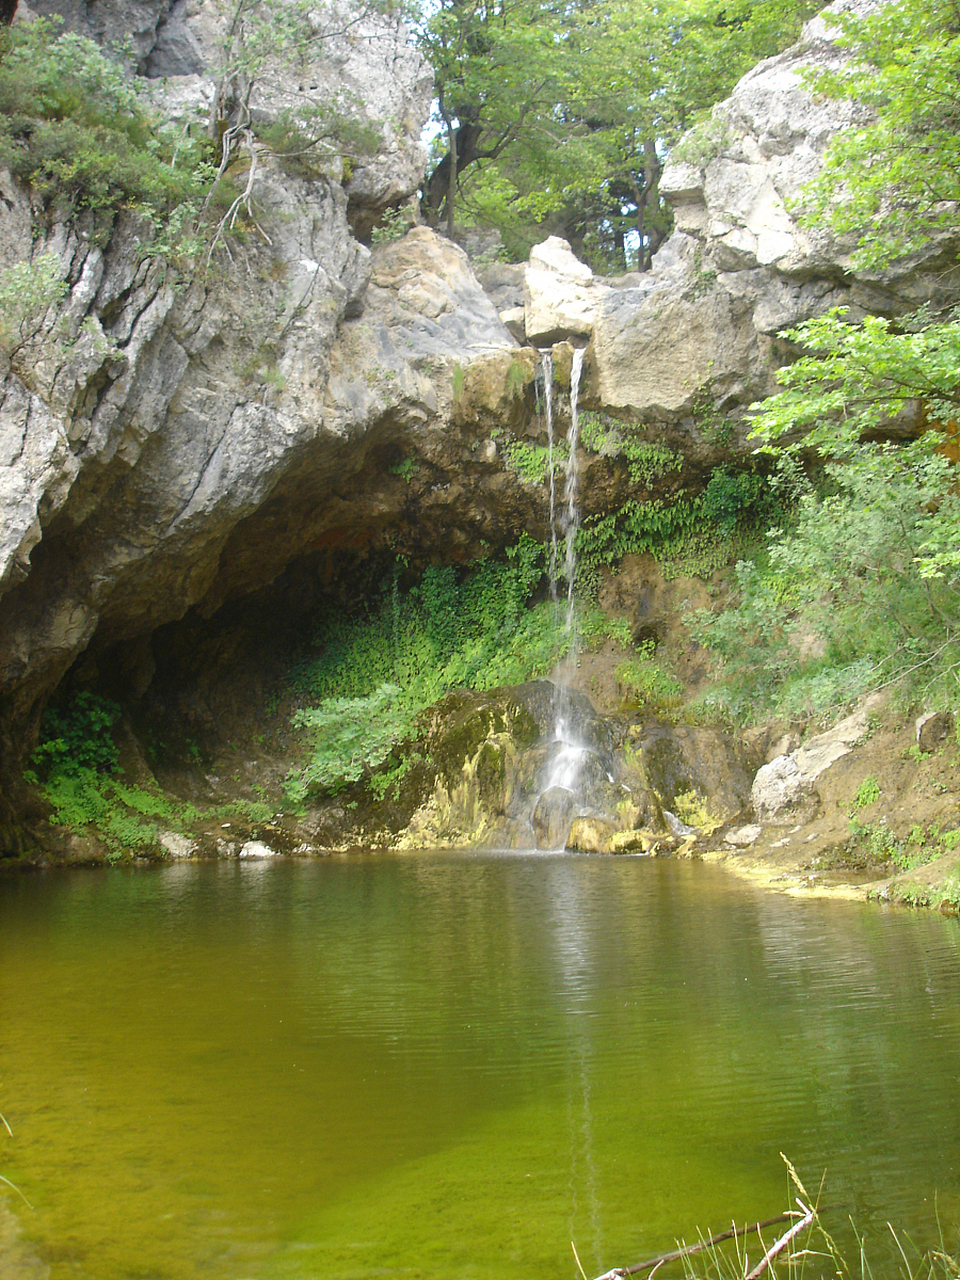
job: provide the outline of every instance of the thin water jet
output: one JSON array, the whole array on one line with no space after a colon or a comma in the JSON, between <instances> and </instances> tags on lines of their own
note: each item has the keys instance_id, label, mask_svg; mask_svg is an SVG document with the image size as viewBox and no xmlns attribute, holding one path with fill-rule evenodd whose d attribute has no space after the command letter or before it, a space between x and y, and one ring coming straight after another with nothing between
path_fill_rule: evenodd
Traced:
<instances>
[{"instance_id":1,"label":"thin water jet","mask_svg":"<svg viewBox=\"0 0 960 1280\"><path fill-rule=\"evenodd\" d=\"M598 771L611 780L593 748L583 742L575 728L570 689L578 647L576 627L576 538L580 523L578 442L579 436L579 389L585 352L575 348L572 361L569 401L569 417L562 506L557 502L556 447L553 414L553 361L551 351L542 352L545 424L548 448L549 520L550 535L549 593L557 608L557 660L554 703L553 746L534 805L534 826L537 815L541 815L540 825L553 847L559 828L563 827L562 848L574 817L581 816L588 798L584 793L584 781L590 782ZM564 543L562 570L560 563L560 542ZM566 587L562 599L560 588L561 577Z\"/></svg>"}]
</instances>

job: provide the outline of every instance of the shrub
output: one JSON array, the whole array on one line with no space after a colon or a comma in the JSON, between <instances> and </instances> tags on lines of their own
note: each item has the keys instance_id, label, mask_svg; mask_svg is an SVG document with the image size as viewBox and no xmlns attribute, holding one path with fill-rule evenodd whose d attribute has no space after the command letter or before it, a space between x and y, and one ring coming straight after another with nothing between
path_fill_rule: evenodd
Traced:
<instances>
[{"instance_id":1,"label":"shrub","mask_svg":"<svg viewBox=\"0 0 960 1280\"><path fill-rule=\"evenodd\" d=\"M294 726L311 729L315 744L309 761L289 787L292 799L302 799L310 790L336 791L348 783L358 780L365 772L381 762L395 743L408 731L411 721L409 710L403 706L399 687L384 683L366 697L325 699L318 707L300 710L293 717Z\"/></svg>"},{"instance_id":2,"label":"shrub","mask_svg":"<svg viewBox=\"0 0 960 1280\"><path fill-rule=\"evenodd\" d=\"M615 677L627 704L640 707L650 712L666 709L677 705L683 694L683 686L678 680L662 668L654 659L655 645L650 642L639 647L636 657L618 665L615 669Z\"/></svg>"},{"instance_id":3,"label":"shrub","mask_svg":"<svg viewBox=\"0 0 960 1280\"><path fill-rule=\"evenodd\" d=\"M111 772L116 766L118 753L111 729L121 713L117 703L88 691L82 691L66 707L48 706L41 721L40 742L31 757L31 763L48 775L84 772Z\"/></svg>"},{"instance_id":4,"label":"shrub","mask_svg":"<svg viewBox=\"0 0 960 1280\"><path fill-rule=\"evenodd\" d=\"M0 161L64 216L85 208L106 213L108 231L115 209L125 205L138 207L157 219L185 201L198 200L204 186L199 168L204 141L179 139L176 152L154 129L151 114L137 95L121 66L104 55L90 39L68 32L55 38L55 22L41 20L5 29L0 34Z\"/></svg>"},{"instance_id":5,"label":"shrub","mask_svg":"<svg viewBox=\"0 0 960 1280\"><path fill-rule=\"evenodd\" d=\"M19 262L0 272L0 348L10 356L39 333L48 310L60 302L67 290L67 284L61 277L59 261L55 253L48 252L39 255L31 261Z\"/></svg>"},{"instance_id":6,"label":"shrub","mask_svg":"<svg viewBox=\"0 0 960 1280\"><path fill-rule=\"evenodd\" d=\"M851 806L851 815L874 803L880 798L881 790L877 779L871 775L863 780L857 791Z\"/></svg>"},{"instance_id":7,"label":"shrub","mask_svg":"<svg viewBox=\"0 0 960 1280\"><path fill-rule=\"evenodd\" d=\"M761 478L755 473L746 471L732 472L724 468L714 468L700 500L700 508L704 518L714 523L725 537L731 536L739 521L756 513L765 495L765 487Z\"/></svg>"}]
</instances>

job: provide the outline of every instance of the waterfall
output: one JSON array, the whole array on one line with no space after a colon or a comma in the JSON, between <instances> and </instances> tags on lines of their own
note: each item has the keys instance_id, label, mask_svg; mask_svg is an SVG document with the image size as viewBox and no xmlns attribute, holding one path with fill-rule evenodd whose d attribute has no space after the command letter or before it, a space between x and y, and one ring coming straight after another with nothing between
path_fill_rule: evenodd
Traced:
<instances>
[{"instance_id":1,"label":"waterfall","mask_svg":"<svg viewBox=\"0 0 960 1280\"><path fill-rule=\"evenodd\" d=\"M557 577L558 545L556 525L556 481L554 461L553 390L553 366L552 353L545 350L542 354L542 371L544 390L544 411L548 448L549 516L550 539L549 572L549 586L551 599L556 603L557 597Z\"/></svg>"},{"instance_id":2,"label":"waterfall","mask_svg":"<svg viewBox=\"0 0 960 1280\"><path fill-rule=\"evenodd\" d=\"M558 646L563 652L558 664L556 697L554 713L554 740L558 747L545 782L544 791L557 788L570 792L576 792L582 760L586 750L574 731L567 685L573 674L577 647L575 602L576 556L575 540L580 521L578 501L579 476L578 453L578 398L584 351L578 348L573 354L569 403L570 423L567 438L568 450L565 468L562 507L558 512L554 459L554 434L551 393L545 390L545 407L548 448L551 547L550 556L550 593L557 606ZM566 600L561 616L559 585L559 534L563 540L562 576L566 584ZM545 388L552 379L552 357L545 352L543 361Z\"/></svg>"},{"instance_id":3,"label":"waterfall","mask_svg":"<svg viewBox=\"0 0 960 1280\"><path fill-rule=\"evenodd\" d=\"M578 499L579 478L578 449L579 426L578 409L579 386L584 357L584 349L576 349L573 354L569 403L570 425L567 437L568 453L564 472L563 507L558 512L553 411L553 363L551 351L542 352L543 401L548 450L549 515L550 545L548 574L551 599L559 604L559 541L562 533L564 548L562 576L566 584L566 602L562 620L558 614L558 634L567 657L575 656L576 644L575 586L576 572L576 558L575 541L580 522Z\"/></svg>"},{"instance_id":4,"label":"waterfall","mask_svg":"<svg viewBox=\"0 0 960 1280\"><path fill-rule=\"evenodd\" d=\"M600 751L594 726L595 716L588 700L571 689L577 661L576 590L576 538L580 525L580 461L576 451L580 436L579 398L581 373L584 368L584 351L574 351L570 375L570 427L567 431L567 455L563 470L562 494L558 494L556 437L553 418L553 356L543 351L543 408L547 441L550 518L550 596L556 609L557 664L553 677L553 736L544 746L544 762L529 819L538 849L564 849L574 821L599 812L595 804L608 802L613 781ZM562 579L566 584L566 600L558 586Z\"/></svg>"},{"instance_id":5,"label":"waterfall","mask_svg":"<svg viewBox=\"0 0 960 1280\"><path fill-rule=\"evenodd\" d=\"M565 562L564 566L567 585L567 606L565 622L566 637L569 641L569 653L576 648L574 596L576 569L575 541L580 521L578 502L579 475L578 452L579 423L578 412L579 387L584 355L584 349L576 349L573 353L569 404L570 414L570 426L568 436L568 455L566 468L564 494L565 504L564 520Z\"/></svg>"}]
</instances>

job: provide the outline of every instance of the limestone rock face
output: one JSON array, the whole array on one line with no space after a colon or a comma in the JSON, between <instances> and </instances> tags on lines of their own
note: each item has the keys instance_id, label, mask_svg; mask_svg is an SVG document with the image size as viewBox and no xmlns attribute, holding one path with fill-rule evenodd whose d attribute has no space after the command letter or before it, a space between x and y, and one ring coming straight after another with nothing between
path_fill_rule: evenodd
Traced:
<instances>
[{"instance_id":1,"label":"limestone rock face","mask_svg":"<svg viewBox=\"0 0 960 1280\"><path fill-rule=\"evenodd\" d=\"M815 783L833 765L865 739L869 731L869 719L874 703L869 700L864 706L829 730L812 738L794 751L776 757L757 772L751 791L751 801L757 818L761 823L786 824L808 819L820 807Z\"/></svg>"},{"instance_id":2,"label":"limestone rock face","mask_svg":"<svg viewBox=\"0 0 960 1280\"><path fill-rule=\"evenodd\" d=\"M710 456L695 418L725 415L734 450L742 443L737 426L746 406L775 389L774 372L783 355L775 346L775 334L840 304L849 307L852 318L868 313L901 314L927 302L943 308L960 300L960 274L956 267L956 247L937 240L923 252L870 276L852 271L853 238L838 238L829 227L801 227L796 210L805 185L818 173L827 146L838 133L865 119L864 107L811 94L802 77L807 68L836 70L844 59L828 11L806 24L799 44L750 70L708 120L679 143L662 176L659 189L674 211L675 233L655 257L652 272L614 282L593 276L556 237L535 248L525 273L526 338L542 345L568 335L580 344L589 339L585 387L600 407L662 424L673 432L671 443L705 462ZM860 11L873 7L872 0L854 0Z\"/></svg>"},{"instance_id":3,"label":"limestone rock face","mask_svg":"<svg viewBox=\"0 0 960 1280\"><path fill-rule=\"evenodd\" d=\"M601 293L595 288L593 272L576 258L567 242L558 237L552 236L533 249L524 276L525 322L527 340L534 345L545 346L569 335L589 336L593 330Z\"/></svg>"},{"instance_id":4,"label":"limestone rock face","mask_svg":"<svg viewBox=\"0 0 960 1280\"><path fill-rule=\"evenodd\" d=\"M277 55L254 79L249 105L254 118L268 118L313 105L348 120L377 139L375 147L360 150L345 186L353 215L365 236L383 208L403 203L418 188L427 159L420 135L431 110L434 74L422 55L413 47L403 22L375 14L356 15L348 3L318 7L303 18L310 25L310 57ZM158 82L156 99L182 100L185 79L200 82L192 87L197 106L209 108L231 36L234 13L216 0L38 0L30 7L20 5L21 15L60 16L65 29L87 36L103 46L121 48L129 45L137 72ZM336 167L340 160L331 146L327 162Z\"/></svg>"},{"instance_id":5,"label":"limestone rock face","mask_svg":"<svg viewBox=\"0 0 960 1280\"><path fill-rule=\"evenodd\" d=\"M355 236L356 227L416 192L426 158L419 138L432 95L432 74L396 22L367 19L350 33L318 10L317 63L266 78L253 97L261 117L317 95L380 138L343 185L339 157L331 153L327 176L291 176L265 150L258 160L256 216L265 234L186 271L144 252L153 233L132 214L118 214L109 243L102 244L85 214L69 224L51 224L31 194L0 172L0 270L52 257L67 290L59 310L27 318L0 358L0 692L14 721L47 692L94 637L104 645L149 632L199 604L210 613L233 592L268 582L304 547L285 515L274 527L278 544L254 546L239 531L283 484L295 490L307 475L312 497L367 466L369 446L355 440L387 411L383 403L341 406L328 393L332 349L344 316L361 310L372 254ZM153 0L94 0L89 6L43 1L41 13L61 13L67 27L105 43L131 38L136 66L155 76L153 99L161 117L182 125L207 118L214 93L224 16L215 5ZM473 341L471 322L479 308L503 348L515 345L471 275L466 306L463 273L447 287L446 310L463 317L446 353L463 354ZM434 413L432 389L421 391L411 366L404 366L412 420ZM420 297L407 301L407 319L435 323L440 306Z\"/></svg>"}]
</instances>

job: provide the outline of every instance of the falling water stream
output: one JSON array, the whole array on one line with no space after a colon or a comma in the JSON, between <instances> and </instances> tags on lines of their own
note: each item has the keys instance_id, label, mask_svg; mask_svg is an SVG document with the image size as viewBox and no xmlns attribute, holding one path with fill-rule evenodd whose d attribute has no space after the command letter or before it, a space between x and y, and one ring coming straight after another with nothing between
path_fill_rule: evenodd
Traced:
<instances>
[{"instance_id":1,"label":"falling water stream","mask_svg":"<svg viewBox=\"0 0 960 1280\"><path fill-rule=\"evenodd\" d=\"M543 353L544 404L548 445L550 524L550 595L557 605L558 662L556 676L556 701L554 719L554 739L556 748L544 780L543 794L555 788L575 792L583 758L588 749L579 739L573 728L569 692L577 656L575 592L576 574L576 537L580 522L578 441L579 437L578 398L584 355L584 349L574 349L571 369L566 463L564 469L562 505L557 502L556 457L552 394L553 362L551 352ZM565 598L562 602L559 584L561 577L565 584ZM561 570L559 548L561 537L563 544L563 561Z\"/></svg>"},{"instance_id":2,"label":"falling water stream","mask_svg":"<svg viewBox=\"0 0 960 1280\"><path fill-rule=\"evenodd\" d=\"M564 571L567 587L567 603L565 621L566 638L569 642L567 654L575 656L576 647L574 595L576 572L576 536L580 521L578 501L579 479L578 447L579 429L578 397L584 354L584 349L575 349L573 355L569 404L570 422L568 437L568 454L565 473L563 527L565 546Z\"/></svg>"}]
</instances>

